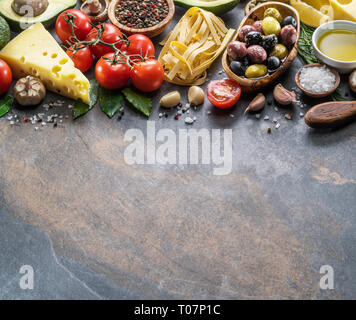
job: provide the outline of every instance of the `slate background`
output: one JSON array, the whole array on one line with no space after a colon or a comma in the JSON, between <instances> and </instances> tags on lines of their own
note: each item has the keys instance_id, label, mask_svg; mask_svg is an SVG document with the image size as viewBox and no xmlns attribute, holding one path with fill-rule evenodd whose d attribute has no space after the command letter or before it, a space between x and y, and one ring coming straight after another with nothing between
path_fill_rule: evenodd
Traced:
<instances>
[{"instance_id":1,"label":"slate background","mask_svg":"<svg viewBox=\"0 0 356 320\"><path fill-rule=\"evenodd\" d=\"M292 109L274 111L274 104L265 108L259 121L252 115L243 116L243 111L253 96L244 95L234 109L225 111L216 110L208 102L189 114L198 118L193 128L233 129L233 171L229 176L217 177L212 175L212 165L128 166L122 159L126 144L122 139L127 129L139 128L145 133L147 120L127 106L123 120L108 119L97 107L84 117L74 122L64 119L64 128L44 128L34 132L32 124L10 127L6 119L0 119L0 299L247 299L354 299L356 295L355 211L356 177L355 155L356 125L352 124L340 130L320 132L309 129L298 115L321 101L310 100L300 97L309 107L301 110L296 104ZM183 116L178 122L172 117L159 119L158 100L163 94L177 88L167 83L153 96L154 109L150 120L156 121L156 129L171 128L176 131L186 127ZM35 271L35 288L31 292L19 289L19 268L25 264L32 265ZM333 266L335 273L335 290L325 291L319 289L319 268L325 264ZM228 26L236 28L242 19L244 2L222 18ZM280 80L288 88L294 88L294 74L303 63L297 58L292 67ZM268 135L265 129L274 125L262 119L266 115L280 118L281 127ZM209 79L224 78L219 58L209 70ZM21 117L43 112L42 106L32 110L14 110ZM341 90L352 99L344 76ZM178 8L171 29L185 11ZM284 113L293 112L293 121L284 120ZM66 107L50 111L70 114ZM271 103L271 87L264 91ZM185 98L188 89L177 87ZM49 94L45 102L59 98ZM163 38L169 29L154 42Z\"/></svg>"}]
</instances>

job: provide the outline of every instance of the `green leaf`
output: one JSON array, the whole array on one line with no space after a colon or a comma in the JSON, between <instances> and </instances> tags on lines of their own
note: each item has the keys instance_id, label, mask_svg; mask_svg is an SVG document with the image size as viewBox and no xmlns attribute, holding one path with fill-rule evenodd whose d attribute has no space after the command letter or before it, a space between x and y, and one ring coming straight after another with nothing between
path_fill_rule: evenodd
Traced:
<instances>
[{"instance_id":1,"label":"green leaf","mask_svg":"<svg viewBox=\"0 0 356 320\"><path fill-rule=\"evenodd\" d=\"M349 99L345 97L342 93L341 89L339 88L337 88L333 94L331 96L334 102L335 101L344 101Z\"/></svg>"},{"instance_id":2,"label":"green leaf","mask_svg":"<svg viewBox=\"0 0 356 320\"><path fill-rule=\"evenodd\" d=\"M138 110L148 117L150 116L152 108L152 101L148 98L143 95L136 92L128 88L124 88L126 89L122 90L123 94L124 94L126 99Z\"/></svg>"},{"instance_id":3,"label":"green leaf","mask_svg":"<svg viewBox=\"0 0 356 320\"><path fill-rule=\"evenodd\" d=\"M91 108L88 104L84 103L81 99L78 99L75 103L73 111L73 120L74 120L87 113Z\"/></svg>"},{"instance_id":4,"label":"green leaf","mask_svg":"<svg viewBox=\"0 0 356 320\"><path fill-rule=\"evenodd\" d=\"M92 79L90 82L90 86L89 93L90 103L89 105L84 103L81 99L77 100L74 106L73 113L73 120L77 119L78 117L82 116L92 109L95 105L97 103L98 97L98 91L99 85L96 79Z\"/></svg>"},{"instance_id":5,"label":"green leaf","mask_svg":"<svg viewBox=\"0 0 356 320\"><path fill-rule=\"evenodd\" d=\"M2 100L0 100L0 117L2 117L9 112L12 106L12 105L14 98L11 96L9 96Z\"/></svg>"},{"instance_id":6,"label":"green leaf","mask_svg":"<svg viewBox=\"0 0 356 320\"><path fill-rule=\"evenodd\" d=\"M90 98L90 106L91 108L94 107L98 100L98 94L99 84L96 79L92 79L90 82L90 88L89 92Z\"/></svg>"},{"instance_id":7,"label":"green leaf","mask_svg":"<svg viewBox=\"0 0 356 320\"><path fill-rule=\"evenodd\" d=\"M105 114L111 118L118 112L123 105L124 98L120 92L120 91L109 90L102 87L99 87L99 104L102 110Z\"/></svg>"}]
</instances>

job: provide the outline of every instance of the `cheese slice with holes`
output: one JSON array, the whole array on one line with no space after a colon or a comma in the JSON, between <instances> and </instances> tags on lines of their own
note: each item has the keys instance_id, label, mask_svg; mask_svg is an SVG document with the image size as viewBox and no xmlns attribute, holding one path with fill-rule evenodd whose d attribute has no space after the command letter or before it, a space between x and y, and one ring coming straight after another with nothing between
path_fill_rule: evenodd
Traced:
<instances>
[{"instance_id":1,"label":"cheese slice with holes","mask_svg":"<svg viewBox=\"0 0 356 320\"><path fill-rule=\"evenodd\" d=\"M43 82L47 89L75 100L82 99L85 103L89 104L89 90L90 84L87 78L75 67L73 62L63 50L57 42L40 22L33 25L21 33L3 48L0 52L0 58L6 61L9 65L15 78L21 78L25 76L30 75L37 77Z\"/></svg>"},{"instance_id":2,"label":"cheese slice with holes","mask_svg":"<svg viewBox=\"0 0 356 320\"><path fill-rule=\"evenodd\" d=\"M350 20L354 22L356 22L356 0L330 0L330 3L334 11L334 19L337 20Z\"/></svg>"}]
</instances>

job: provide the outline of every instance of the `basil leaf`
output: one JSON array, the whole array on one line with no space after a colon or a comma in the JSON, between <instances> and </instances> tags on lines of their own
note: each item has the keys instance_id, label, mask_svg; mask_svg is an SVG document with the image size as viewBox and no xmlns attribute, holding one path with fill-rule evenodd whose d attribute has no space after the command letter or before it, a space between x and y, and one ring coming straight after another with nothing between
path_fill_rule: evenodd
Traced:
<instances>
[{"instance_id":1,"label":"basil leaf","mask_svg":"<svg viewBox=\"0 0 356 320\"><path fill-rule=\"evenodd\" d=\"M75 103L73 110L73 120L74 120L87 113L91 108L88 104L84 103L81 99L78 99Z\"/></svg>"},{"instance_id":2,"label":"basil leaf","mask_svg":"<svg viewBox=\"0 0 356 320\"><path fill-rule=\"evenodd\" d=\"M92 79L90 82L89 96L90 100L90 104L88 105L84 103L81 99L77 100L74 106L73 113L73 120L74 120L81 116L85 114L93 108L97 102L98 98L98 92L99 84L96 79Z\"/></svg>"},{"instance_id":3,"label":"basil leaf","mask_svg":"<svg viewBox=\"0 0 356 320\"><path fill-rule=\"evenodd\" d=\"M116 114L123 105L123 103L124 99L122 95L119 91L109 90L102 87L99 87L99 104L102 110L105 114L111 118Z\"/></svg>"},{"instance_id":4,"label":"basil leaf","mask_svg":"<svg viewBox=\"0 0 356 320\"><path fill-rule=\"evenodd\" d=\"M91 108L95 106L98 100L98 94L99 84L96 79L92 79L90 82L90 88L89 92L90 100L90 106Z\"/></svg>"},{"instance_id":5,"label":"basil leaf","mask_svg":"<svg viewBox=\"0 0 356 320\"><path fill-rule=\"evenodd\" d=\"M11 96L9 96L2 100L0 100L0 117L2 117L9 112L12 106L12 105L14 98Z\"/></svg>"},{"instance_id":6,"label":"basil leaf","mask_svg":"<svg viewBox=\"0 0 356 320\"><path fill-rule=\"evenodd\" d=\"M125 89L121 91L124 93L126 99L138 110L148 117L150 116L152 108L152 101L148 98L143 95L136 92L128 88L125 88Z\"/></svg>"}]
</instances>

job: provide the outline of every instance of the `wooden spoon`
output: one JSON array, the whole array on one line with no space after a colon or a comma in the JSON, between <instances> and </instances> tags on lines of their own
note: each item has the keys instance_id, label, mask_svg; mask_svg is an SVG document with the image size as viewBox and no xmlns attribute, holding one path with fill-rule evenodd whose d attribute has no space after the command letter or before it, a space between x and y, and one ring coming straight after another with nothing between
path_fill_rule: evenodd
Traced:
<instances>
[{"instance_id":1,"label":"wooden spoon","mask_svg":"<svg viewBox=\"0 0 356 320\"><path fill-rule=\"evenodd\" d=\"M309 126L313 128L334 128L342 126L356 120L356 101L343 101L341 102L329 102L320 104L315 106L308 111L305 116L305 123Z\"/></svg>"}]
</instances>

